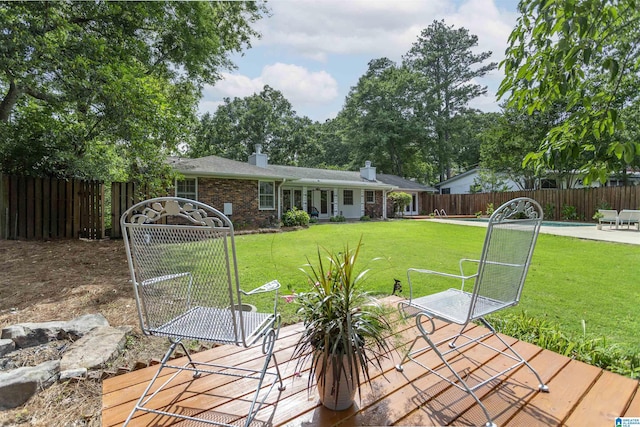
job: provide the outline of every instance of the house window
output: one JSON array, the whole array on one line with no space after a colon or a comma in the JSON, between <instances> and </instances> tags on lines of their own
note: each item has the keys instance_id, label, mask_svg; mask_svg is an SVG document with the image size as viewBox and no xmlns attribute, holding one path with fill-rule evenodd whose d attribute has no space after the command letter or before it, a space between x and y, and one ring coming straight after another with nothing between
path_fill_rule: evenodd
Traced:
<instances>
[{"instance_id":1,"label":"house window","mask_svg":"<svg viewBox=\"0 0 640 427\"><path fill-rule=\"evenodd\" d=\"M365 193L365 199L367 204L371 204L375 203L375 195L374 191L368 190Z\"/></svg>"},{"instance_id":2,"label":"house window","mask_svg":"<svg viewBox=\"0 0 640 427\"><path fill-rule=\"evenodd\" d=\"M353 205L353 190L343 190L343 204L346 205Z\"/></svg>"},{"instance_id":3,"label":"house window","mask_svg":"<svg viewBox=\"0 0 640 427\"><path fill-rule=\"evenodd\" d=\"M197 200L197 182L196 178L188 178L181 180L177 180L175 185L176 191L176 196L194 200Z\"/></svg>"},{"instance_id":4,"label":"house window","mask_svg":"<svg viewBox=\"0 0 640 427\"><path fill-rule=\"evenodd\" d=\"M259 181L259 209L264 210L271 210L275 209L275 185L273 181Z\"/></svg>"},{"instance_id":5,"label":"house window","mask_svg":"<svg viewBox=\"0 0 640 427\"><path fill-rule=\"evenodd\" d=\"M449 188L442 188L441 190L441 194L450 194L451 189Z\"/></svg>"},{"instance_id":6,"label":"house window","mask_svg":"<svg viewBox=\"0 0 640 427\"><path fill-rule=\"evenodd\" d=\"M295 207L301 210L303 206L302 201L302 190L294 190L294 199L293 199Z\"/></svg>"},{"instance_id":7,"label":"house window","mask_svg":"<svg viewBox=\"0 0 640 427\"><path fill-rule=\"evenodd\" d=\"M294 209L294 207L301 210L302 208L302 190L284 189L282 192L282 205L284 210Z\"/></svg>"}]
</instances>

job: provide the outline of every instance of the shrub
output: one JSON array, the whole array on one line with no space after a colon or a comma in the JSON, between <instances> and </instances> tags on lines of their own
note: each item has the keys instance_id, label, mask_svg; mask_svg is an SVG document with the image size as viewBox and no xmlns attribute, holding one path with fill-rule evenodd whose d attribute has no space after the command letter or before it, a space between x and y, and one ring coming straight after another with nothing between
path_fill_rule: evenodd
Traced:
<instances>
[{"instance_id":1,"label":"shrub","mask_svg":"<svg viewBox=\"0 0 640 427\"><path fill-rule=\"evenodd\" d=\"M486 209L486 214L487 216L491 216L493 214L494 210L494 204L492 203L488 203Z\"/></svg>"},{"instance_id":2,"label":"shrub","mask_svg":"<svg viewBox=\"0 0 640 427\"><path fill-rule=\"evenodd\" d=\"M547 219L551 220L555 218L555 204L553 203L547 203L544 207L543 211L544 213L544 217Z\"/></svg>"},{"instance_id":3,"label":"shrub","mask_svg":"<svg viewBox=\"0 0 640 427\"><path fill-rule=\"evenodd\" d=\"M578 217L577 211L575 207L576 206L568 205L563 205L562 209L561 216L563 220L576 220Z\"/></svg>"},{"instance_id":4,"label":"shrub","mask_svg":"<svg viewBox=\"0 0 640 427\"><path fill-rule=\"evenodd\" d=\"M541 319L528 316L526 312L518 314L510 314L498 316L490 316L490 321L496 330L504 334L533 344L577 360L586 363L620 374L634 378L640 378L640 353L613 344L607 344L606 337L590 337L584 332L582 336L576 336L568 335L561 331L560 326L545 319Z\"/></svg>"},{"instance_id":5,"label":"shrub","mask_svg":"<svg viewBox=\"0 0 640 427\"><path fill-rule=\"evenodd\" d=\"M412 197L410 194L403 192L397 192L396 191L388 193L387 197L393 204L393 209L394 213L399 213L402 215L406 206L407 206L411 203Z\"/></svg>"},{"instance_id":6,"label":"shrub","mask_svg":"<svg viewBox=\"0 0 640 427\"><path fill-rule=\"evenodd\" d=\"M330 222L345 222L346 220L346 218L342 215L338 215L330 217Z\"/></svg>"},{"instance_id":7,"label":"shrub","mask_svg":"<svg viewBox=\"0 0 640 427\"><path fill-rule=\"evenodd\" d=\"M360 217L360 221L370 221L371 219L368 215L364 215Z\"/></svg>"},{"instance_id":8,"label":"shrub","mask_svg":"<svg viewBox=\"0 0 640 427\"><path fill-rule=\"evenodd\" d=\"M300 210L295 207L293 209L289 210L283 215L282 219L283 225L287 227L300 226L305 226L309 224L310 218L309 214L302 210Z\"/></svg>"}]
</instances>

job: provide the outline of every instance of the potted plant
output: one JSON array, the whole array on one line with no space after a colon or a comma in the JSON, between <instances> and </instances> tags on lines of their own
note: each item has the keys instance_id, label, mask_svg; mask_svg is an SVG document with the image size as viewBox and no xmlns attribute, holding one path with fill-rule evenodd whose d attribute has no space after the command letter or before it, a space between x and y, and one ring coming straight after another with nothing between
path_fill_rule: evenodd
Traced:
<instances>
[{"instance_id":1,"label":"potted plant","mask_svg":"<svg viewBox=\"0 0 640 427\"><path fill-rule=\"evenodd\" d=\"M361 238L355 249L346 245L343 251L336 253L318 248L318 261L316 265L308 264L302 270L311 282L309 291L295 295L294 303L298 305L297 313L303 318L304 330L295 348L293 356L298 358L297 371L310 360L311 364L308 385L310 389L316 381L320 399L324 406L333 410L348 409L353 403L356 390L360 391L361 383L370 383L369 367L371 363L382 369L381 360L389 356L390 348L388 340L392 330L386 315L382 315L383 309L375 298L362 289L362 281L369 270L357 271L355 265L363 243Z\"/></svg>"},{"instance_id":2,"label":"potted plant","mask_svg":"<svg viewBox=\"0 0 640 427\"><path fill-rule=\"evenodd\" d=\"M598 221L596 225L598 230L600 230L602 229L602 225L600 221L600 219L604 217L604 214L598 211L596 211L592 217L594 220Z\"/></svg>"}]
</instances>

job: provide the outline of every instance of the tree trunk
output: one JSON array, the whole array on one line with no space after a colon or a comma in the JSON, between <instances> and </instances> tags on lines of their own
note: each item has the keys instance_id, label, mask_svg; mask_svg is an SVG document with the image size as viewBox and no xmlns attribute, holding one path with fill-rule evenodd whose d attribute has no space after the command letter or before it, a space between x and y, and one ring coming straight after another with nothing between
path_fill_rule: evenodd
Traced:
<instances>
[{"instance_id":1,"label":"tree trunk","mask_svg":"<svg viewBox=\"0 0 640 427\"><path fill-rule=\"evenodd\" d=\"M0 121L5 123L9 121L10 114L18 99L22 91L16 84L14 80L11 80L9 86L9 90L0 103Z\"/></svg>"}]
</instances>

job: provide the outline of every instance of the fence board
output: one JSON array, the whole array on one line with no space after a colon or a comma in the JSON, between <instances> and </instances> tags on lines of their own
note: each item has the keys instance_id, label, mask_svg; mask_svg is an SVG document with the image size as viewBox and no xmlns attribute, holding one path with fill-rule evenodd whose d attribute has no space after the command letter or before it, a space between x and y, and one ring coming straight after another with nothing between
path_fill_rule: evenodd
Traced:
<instances>
[{"instance_id":1,"label":"fence board","mask_svg":"<svg viewBox=\"0 0 640 427\"><path fill-rule=\"evenodd\" d=\"M131 182L126 183L120 182L113 182L111 186L112 207L111 218L111 225L112 223L111 234L111 238L122 238L122 232L119 221L122 214L130 207L137 202L151 197L148 187L144 186L140 189L138 186Z\"/></svg>"},{"instance_id":2,"label":"fence board","mask_svg":"<svg viewBox=\"0 0 640 427\"><path fill-rule=\"evenodd\" d=\"M587 221L592 221L592 217L596 210L604 204L608 204L611 208L619 211L623 209L640 209L640 186L627 186L625 187L606 187L562 190L563 189L548 189L492 193L440 195L436 194L422 194L421 201L422 210L428 213L443 210L449 215L474 215L478 212L486 213L488 204L492 203L495 208L515 197L528 197L532 198L540 203L545 213L545 219L552 220L564 220L563 209L566 205L575 207L578 220Z\"/></svg>"},{"instance_id":3,"label":"fence board","mask_svg":"<svg viewBox=\"0 0 640 427\"><path fill-rule=\"evenodd\" d=\"M2 175L0 181L0 238L9 239L31 239L74 238L80 237L103 238L102 220L104 199L103 184L95 181L85 183L79 180L65 180L11 176Z\"/></svg>"}]
</instances>

